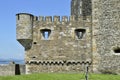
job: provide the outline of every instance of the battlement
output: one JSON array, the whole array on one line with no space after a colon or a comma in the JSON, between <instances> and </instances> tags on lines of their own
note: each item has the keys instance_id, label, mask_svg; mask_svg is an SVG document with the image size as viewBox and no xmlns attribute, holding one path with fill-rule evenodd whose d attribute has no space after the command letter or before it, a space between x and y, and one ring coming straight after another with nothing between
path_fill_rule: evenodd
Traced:
<instances>
[{"instance_id":1,"label":"battlement","mask_svg":"<svg viewBox=\"0 0 120 80\"><path fill-rule=\"evenodd\" d=\"M57 22L61 23L62 22L67 22L65 23L70 22L79 22L84 20L86 22L91 22L91 16L87 16L83 17L84 16L78 16L77 19L74 15L70 16L35 16L31 14L27 13L20 13L16 14L17 21L18 20L24 20L24 19L37 21L46 22L50 22L48 23L53 22Z\"/></svg>"},{"instance_id":2,"label":"battlement","mask_svg":"<svg viewBox=\"0 0 120 80\"><path fill-rule=\"evenodd\" d=\"M65 23L70 22L77 22L78 21L79 22L80 21L91 22L91 16L85 16L87 17L80 16L76 19L78 20L76 20L74 15L72 16L38 16L40 17L34 16L34 21L48 22L67 22Z\"/></svg>"}]
</instances>

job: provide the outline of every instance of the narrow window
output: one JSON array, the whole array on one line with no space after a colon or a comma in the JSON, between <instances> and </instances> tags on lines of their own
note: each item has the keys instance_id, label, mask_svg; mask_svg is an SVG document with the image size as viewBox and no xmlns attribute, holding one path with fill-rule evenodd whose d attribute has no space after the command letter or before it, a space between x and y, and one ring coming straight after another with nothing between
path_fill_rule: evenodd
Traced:
<instances>
[{"instance_id":1,"label":"narrow window","mask_svg":"<svg viewBox=\"0 0 120 80\"><path fill-rule=\"evenodd\" d=\"M46 41L47 40L48 40L51 33L51 30L49 29L42 29L41 31L42 35Z\"/></svg>"},{"instance_id":2,"label":"narrow window","mask_svg":"<svg viewBox=\"0 0 120 80\"><path fill-rule=\"evenodd\" d=\"M75 33L78 39L82 39L86 31L85 29L77 29L76 28Z\"/></svg>"}]
</instances>

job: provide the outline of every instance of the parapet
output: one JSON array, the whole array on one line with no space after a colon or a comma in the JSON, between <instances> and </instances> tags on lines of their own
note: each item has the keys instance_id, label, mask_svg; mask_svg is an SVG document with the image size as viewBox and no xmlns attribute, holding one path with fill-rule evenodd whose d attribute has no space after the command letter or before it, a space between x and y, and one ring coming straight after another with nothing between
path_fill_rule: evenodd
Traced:
<instances>
[{"instance_id":1,"label":"parapet","mask_svg":"<svg viewBox=\"0 0 120 80\"><path fill-rule=\"evenodd\" d=\"M46 22L74 22L78 21L79 22L84 20L86 22L91 22L91 18L92 20L91 16L78 16L76 19L75 15L67 16L35 16L31 14L27 13L18 13L17 15L16 13L17 19L18 20L19 20L21 16L26 16L26 18L29 17L35 21Z\"/></svg>"},{"instance_id":2,"label":"parapet","mask_svg":"<svg viewBox=\"0 0 120 80\"><path fill-rule=\"evenodd\" d=\"M77 18L76 20L74 15L70 16L60 16L62 17L58 16L38 16L40 17L34 16L34 21L46 22L50 22L48 23L53 22L60 22L58 23L67 22L65 23L70 22L77 22L78 21L79 22L84 20L86 22L91 22L91 16L87 16L85 17L81 16L77 17Z\"/></svg>"}]
</instances>

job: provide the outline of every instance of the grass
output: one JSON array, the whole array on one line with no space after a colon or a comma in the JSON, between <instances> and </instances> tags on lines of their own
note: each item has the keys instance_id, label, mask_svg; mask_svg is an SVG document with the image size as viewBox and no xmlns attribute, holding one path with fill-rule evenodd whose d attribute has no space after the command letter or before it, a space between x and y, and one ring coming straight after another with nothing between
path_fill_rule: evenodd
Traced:
<instances>
[{"instance_id":1,"label":"grass","mask_svg":"<svg viewBox=\"0 0 120 80\"><path fill-rule=\"evenodd\" d=\"M2 76L1 75L0 80L85 80L84 75L82 74L50 74L46 73L48 74L43 73L41 74L34 74L26 75L12 76ZM120 80L120 75L114 75L100 74L90 74L89 76L89 80Z\"/></svg>"}]
</instances>

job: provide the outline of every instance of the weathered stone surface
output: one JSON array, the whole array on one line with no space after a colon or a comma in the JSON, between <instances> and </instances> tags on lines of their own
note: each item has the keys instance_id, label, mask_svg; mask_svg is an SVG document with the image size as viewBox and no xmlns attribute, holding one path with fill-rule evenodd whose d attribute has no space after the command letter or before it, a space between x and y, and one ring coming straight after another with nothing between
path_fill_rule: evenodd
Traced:
<instances>
[{"instance_id":1,"label":"weathered stone surface","mask_svg":"<svg viewBox=\"0 0 120 80\"><path fill-rule=\"evenodd\" d=\"M6 65L0 65L0 76L11 75L15 75L15 65L13 64L9 65L10 66Z\"/></svg>"},{"instance_id":2,"label":"weathered stone surface","mask_svg":"<svg viewBox=\"0 0 120 80\"><path fill-rule=\"evenodd\" d=\"M53 60L58 62L61 61L69 61L67 60L73 61L71 60L77 61L77 60L85 62L88 61L90 64L91 62L92 53L91 50L93 48L89 47L91 46L91 38L92 34L91 22L91 17L87 17L86 20L83 20L83 16L77 18L79 19L77 21L73 19L69 21L68 18L69 17L64 16L62 17L62 21L60 21L60 17L59 16L55 16L54 19L54 21L50 21L52 20L51 18L53 17L49 16L48 18L48 16L43 19L45 20L38 19L37 21L36 16L33 22L33 26L32 31L34 33L30 35L34 35L32 37L32 42L30 45L26 43L28 43L28 38L25 42L24 37L19 38L21 41L23 45L25 44L27 46L23 46L26 48L27 47L29 47L29 49L27 48L25 56L26 54L26 61L35 60L39 61L40 60L45 61L50 60L48 61ZM23 33L24 33L24 29L23 32L21 28L17 28L18 33L26 37ZM23 21L24 22L24 20L21 21L20 18L21 20L21 14L18 14L20 19L18 20L20 21L16 24L23 26L27 24L23 24L19 23ZM38 65L36 64L30 66L32 67L28 68L30 72L29 73L35 72L31 68L33 67ZM41 65L40 69L42 70L38 70L35 68L38 73L39 72L45 72L43 71L40 71L43 70L42 67L44 68L46 67ZM48 31L49 36L46 40L45 37L45 33L43 32L47 32ZM59 72L65 72L65 70L63 71L59 69L56 70ZM54 70L55 66L50 66L53 68L53 72L57 72L55 71ZM22 18L25 19L27 15L25 14ZM75 67L74 65L73 67L68 70L70 70L74 69ZM49 72L49 67L48 69L47 67L48 71L46 69L45 71L48 72ZM78 35L81 35L81 38L79 39ZM27 29L27 31L31 31L31 29ZM79 34L79 32L83 33L84 34ZM74 70L74 72L76 71L78 70ZM21 32L21 33L19 32L20 30ZM28 64L27 64L25 65L30 65ZM19 37L19 35L17 36ZM73 71L69 71L71 72ZM62 69L62 66L61 67Z\"/></svg>"},{"instance_id":3,"label":"weathered stone surface","mask_svg":"<svg viewBox=\"0 0 120 80\"><path fill-rule=\"evenodd\" d=\"M0 64L0 76L7 76L16 75L25 74L26 69L25 71L25 65L21 65L12 63L8 64Z\"/></svg>"},{"instance_id":4,"label":"weathered stone surface","mask_svg":"<svg viewBox=\"0 0 120 80\"><path fill-rule=\"evenodd\" d=\"M93 62L93 65L97 65L98 66L93 68L97 68L97 69L101 71L99 72L114 73L120 73L120 60L119 62L120 58L120 51L119 53L115 53L113 49L118 47L119 50L120 44L120 35L119 37L120 31L120 0L92 0L93 5L92 9L93 29L93 40L96 42L92 45L96 45L96 48L97 50L93 52L93 57L95 57ZM96 64L96 61L94 64L94 61L95 61L98 60ZM96 56L97 54L97 58Z\"/></svg>"},{"instance_id":5,"label":"weathered stone surface","mask_svg":"<svg viewBox=\"0 0 120 80\"><path fill-rule=\"evenodd\" d=\"M71 15L75 15L75 17L77 17L81 15L82 16L88 16L92 15L92 4L91 0L72 0L71 3Z\"/></svg>"},{"instance_id":6,"label":"weathered stone surface","mask_svg":"<svg viewBox=\"0 0 120 80\"><path fill-rule=\"evenodd\" d=\"M72 0L71 9L71 15L69 20L67 16L63 16L61 19L60 16L55 16L54 15L53 20L51 16L47 16L45 17L41 16L37 17L30 14L17 14L17 39L25 48L25 52L26 58L25 56L26 64L26 73L50 72L82 72L83 70L83 65L89 64L90 66L90 71L93 72L91 71L98 73L107 73L120 74L120 35L119 37L120 31L120 1L118 0Z\"/></svg>"}]
</instances>

